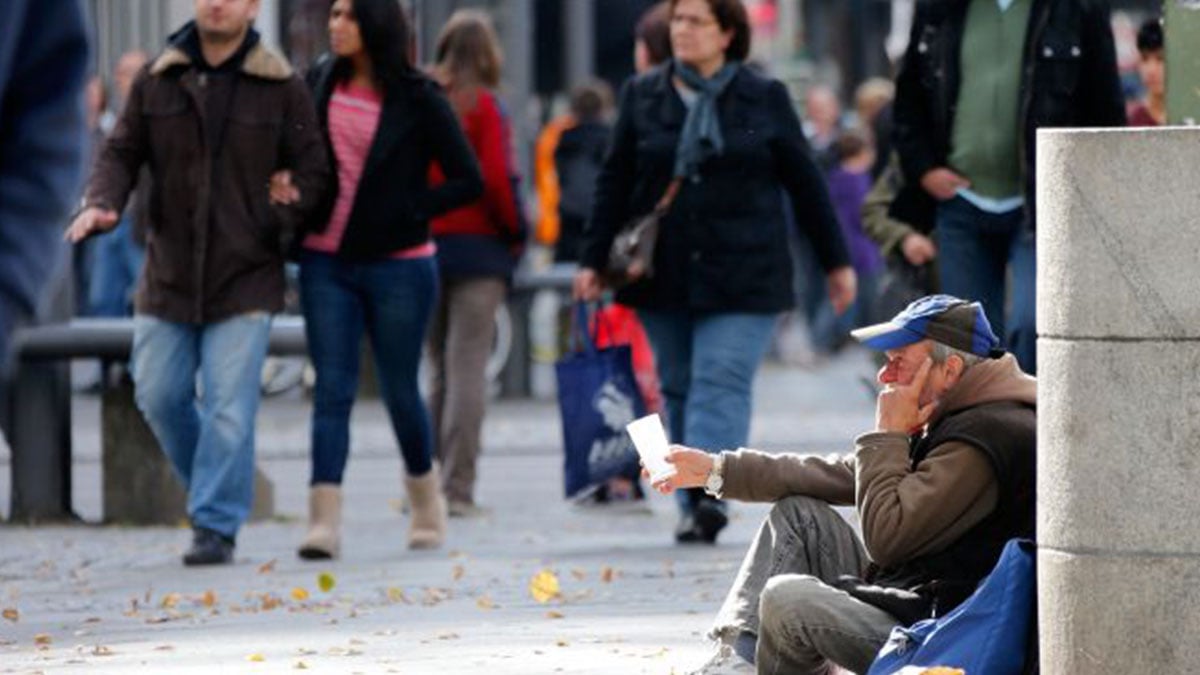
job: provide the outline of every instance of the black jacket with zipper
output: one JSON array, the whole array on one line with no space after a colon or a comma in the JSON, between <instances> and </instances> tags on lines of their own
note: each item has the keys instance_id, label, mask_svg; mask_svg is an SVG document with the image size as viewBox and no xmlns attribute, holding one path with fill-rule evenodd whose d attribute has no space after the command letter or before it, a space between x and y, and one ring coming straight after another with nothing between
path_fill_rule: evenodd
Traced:
<instances>
[{"instance_id":1,"label":"black jacket with zipper","mask_svg":"<svg viewBox=\"0 0 1200 675\"><path fill-rule=\"evenodd\" d=\"M1101 0L1034 0L1025 39L1019 93L1019 153L1028 221L1033 226L1036 132L1039 128L1124 126L1126 122L1107 1ZM965 20L970 0L924 0L917 7L909 44L898 75L893 120L893 140L901 160L906 184L893 206L892 215L912 221L931 221L933 217L914 215L924 209L933 209L937 203L920 186L920 179L931 169L947 166L960 82L960 58Z\"/></svg>"},{"instance_id":2,"label":"black jacket with zipper","mask_svg":"<svg viewBox=\"0 0 1200 675\"><path fill-rule=\"evenodd\" d=\"M654 257L655 274L618 291L617 301L640 308L704 313L723 312L774 313L793 306L792 267L785 226L792 224L812 240L820 265L827 271L849 264L847 250L820 171L813 161L785 85L741 67L717 100L717 112L725 144L724 154L705 160L696 179L686 181L662 223ZM651 212L671 181L676 148L687 110L672 83L670 62L628 82L623 89L612 141L598 180L592 216L583 235L580 264L602 272L607 264L609 248L618 230L632 218ZM794 224L784 214L784 197L791 198Z\"/></svg>"},{"instance_id":3,"label":"black jacket with zipper","mask_svg":"<svg viewBox=\"0 0 1200 675\"><path fill-rule=\"evenodd\" d=\"M379 122L358 184L338 256L348 260L359 261L383 258L398 250L419 245L430 239L430 219L474 200L482 193L483 183L476 159L451 107L436 83L414 70L397 85L386 88ZM337 59L326 57L310 70L306 79L313 92L319 122L337 175L335 154L329 141L328 108L335 87ZM310 225L310 231L322 231L327 225L338 192L336 178L334 188ZM428 171L432 160L438 161L446 177L445 182L435 187L429 186Z\"/></svg>"}]
</instances>

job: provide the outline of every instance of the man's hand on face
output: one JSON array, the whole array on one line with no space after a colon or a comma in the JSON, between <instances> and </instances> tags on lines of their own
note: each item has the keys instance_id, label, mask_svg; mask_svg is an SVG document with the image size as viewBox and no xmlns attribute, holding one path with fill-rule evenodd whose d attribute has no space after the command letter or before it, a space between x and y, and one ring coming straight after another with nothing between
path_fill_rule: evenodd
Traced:
<instances>
[{"instance_id":1,"label":"man's hand on face","mask_svg":"<svg viewBox=\"0 0 1200 675\"><path fill-rule=\"evenodd\" d=\"M676 489L703 487L713 466L714 460L713 455L704 451L680 445L672 445L666 458L667 462L673 464L676 470L675 474L654 484L653 487L663 494L669 494ZM649 478L649 473L644 467L641 474L645 478Z\"/></svg>"},{"instance_id":2,"label":"man's hand on face","mask_svg":"<svg viewBox=\"0 0 1200 675\"><path fill-rule=\"evenodd\" d=\"M932 358L927 356L909 383L903 384L896 382L886 383L877 398L876 431L905 433L909 435L927 423L937 405L936 400L922 406L919 401L932 367Z\"/></svg>"}]
</instances>

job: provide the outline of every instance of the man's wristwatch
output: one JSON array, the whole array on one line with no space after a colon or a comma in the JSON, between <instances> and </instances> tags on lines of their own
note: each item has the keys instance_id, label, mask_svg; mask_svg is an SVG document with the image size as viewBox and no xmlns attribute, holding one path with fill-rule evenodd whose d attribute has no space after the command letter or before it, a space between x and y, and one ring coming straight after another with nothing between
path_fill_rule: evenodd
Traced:
<instances>
[{"instance_id":1,"label":"man's wristwatch","mask_svg":"<svg viewBox=\"0 0 1200 675\"><path fill-rule=\"evenodd\" d=\"M723 488L724 478L723 472L724 470L725 454L722 452L715 455L712 466L709 472L704 485L704 489L707 494L714 497L720 497Z\"/></svg>"}]
</instances>

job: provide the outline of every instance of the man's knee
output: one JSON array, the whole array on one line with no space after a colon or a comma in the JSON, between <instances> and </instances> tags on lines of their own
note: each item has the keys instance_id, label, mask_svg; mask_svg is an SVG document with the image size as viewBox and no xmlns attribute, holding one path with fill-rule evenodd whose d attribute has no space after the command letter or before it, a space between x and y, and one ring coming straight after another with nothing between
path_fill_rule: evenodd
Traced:
<instances>
[{"instance_id":1,"label":"man's knee","mask_svg":"<svg viewBox=\"0 0 1200 675\"><path fill-rule=\"evenodd\" d=\"M149 419L157 419L165 417L195 405L195 396L194 375L190 378L172 377L162 372L145 372L145 369L137 368L134 372L134 399L139 410Z\"/></svg>"},{"instance_id":2,"label":"man's knee","mask_svg":"<svg viewBox=\"0 0 1200 675\"><path fill-rule=\"evenodd\" d=\"M773 523L780 524L785 523L793 527L798 526L808 528L815 524L830 524L842 519L827 502L809 496L788 496L774 503L768 517Z\"/></svg>"},{"instance_id":3,"label":"man's knee","mask_svg":"<svg viewBox=\"0 0 1200 675\"><path fill-rule=\"evenodd\" d=\"M759 603L760 625L762 632L772 632L776 634L795 635L796 626L792 625L795 617L810 615L819 602L819 598L830 589L821 580L814 576L801 574L782 574L770 578L762 590Z\"/></svg>"}]
</instances>

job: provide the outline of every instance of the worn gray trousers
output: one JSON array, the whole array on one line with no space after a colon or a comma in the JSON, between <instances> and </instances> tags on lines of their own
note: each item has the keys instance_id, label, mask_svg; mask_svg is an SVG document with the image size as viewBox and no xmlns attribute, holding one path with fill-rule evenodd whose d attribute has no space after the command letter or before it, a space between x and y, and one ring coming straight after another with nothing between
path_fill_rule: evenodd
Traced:
<instances>
[{"instance_id":1,"label":"worn gray trousers","mask_svg":"<svg viewBox=\"0 0 1200 675\"><path fill-rule=\"evenodd\" d=\"M861 575L868 558L855 532L826 502L806 497L790 497L777 502L761 526L714 624L710 637L730 643L743 631L757 635L756 663L759 674L824 674L832 672L834 664L858 673L865 672L897 622L893 616L826 584L841 575Z\"/></svg>"},{"instance_id":2,"label":"worn gray trousers","mask_svg":"<svg viewBox=\"0 0 1200 675\"><path fill-rule=\"evenodd\" d=\"M428 344L430 357L433 365L429 401L436 442L436 455L442 464L443 490L449 500L473 504L477 465L481 444L481 432L487 397L486 365L495 335L495 312L505 298L507 289L505 280L496 276L444 281L430 331Z\"/></svg>"}]
</instances>

